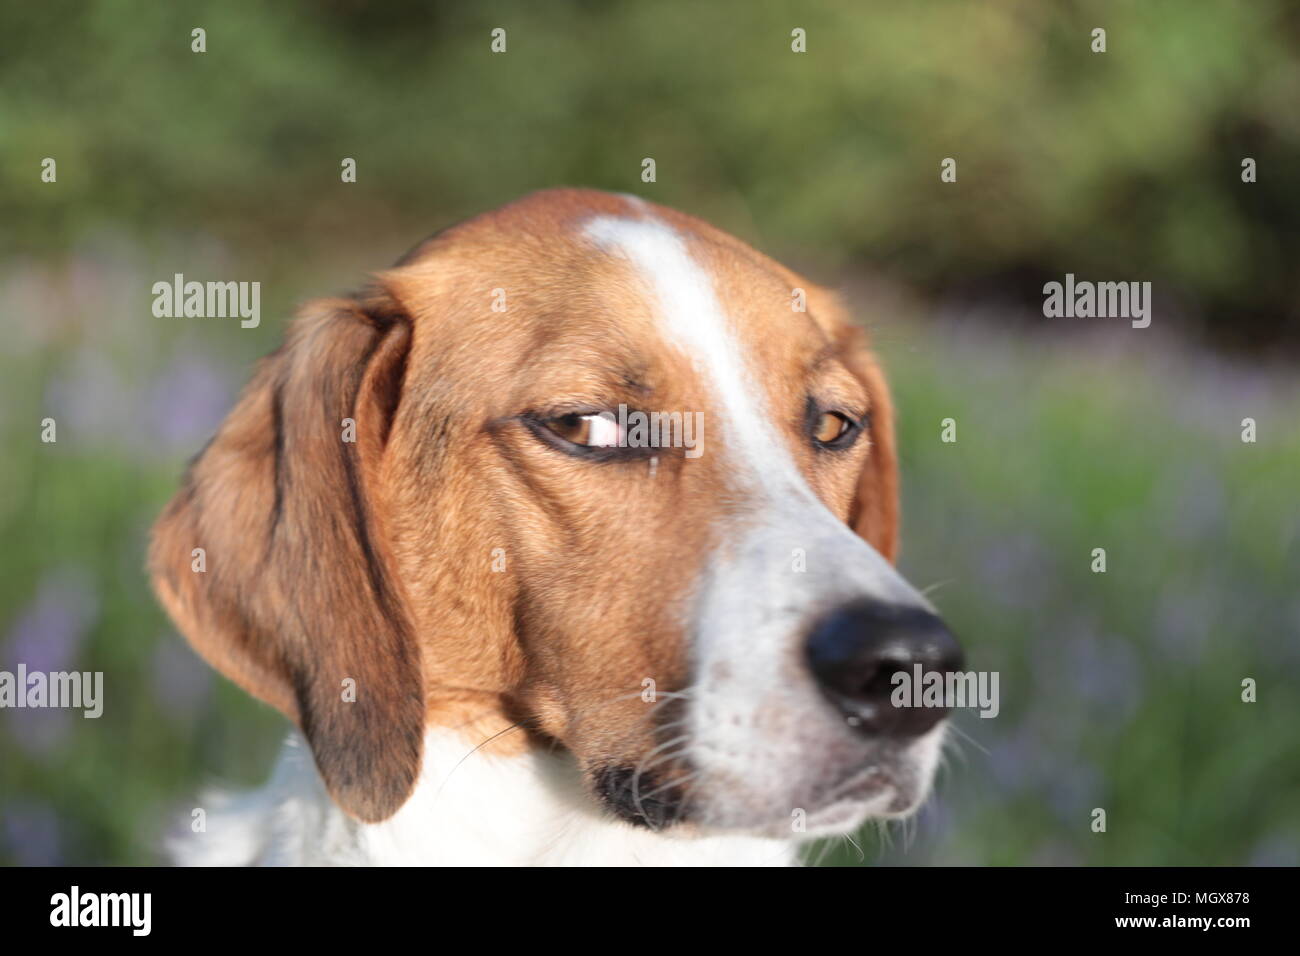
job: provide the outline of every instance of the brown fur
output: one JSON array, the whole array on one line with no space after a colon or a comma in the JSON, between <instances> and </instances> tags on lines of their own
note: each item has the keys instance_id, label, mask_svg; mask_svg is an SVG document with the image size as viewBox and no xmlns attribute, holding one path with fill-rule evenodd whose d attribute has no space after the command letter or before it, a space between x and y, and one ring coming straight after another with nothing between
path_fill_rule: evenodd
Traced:
<instances>
[{"instance_id":1,"label":"brown fur","mask_svg":"<svg viewBox=\"0 0 1300 956\"><path fill-rule=\"evenodd\" d=\"M295 321L285 345L264 363L156 525L149 563L159 596L185 635L213 666L302 726L333 799L360 820L384 820L407 798L418 771L424 726L473 724L480 735L523 722L514 746L545 737L569 747L585 770L637 762L655 743L663 720L638 699L644 677L668 691L688 684L685 614L692 583L721 532L718 519L747 509L706 389L689 359L661 340L650 305L629 267L580 240L575 226L592 214L639 215L625 199L601 193L558 189L534 195L427 239L362 297L310 303ZM897 548L897 484L891 406L881 371L830 295L701 221L656 206L653 211L690 239L691 251L715 277L751 363L759 367L781 432L814 491L891 561ZM516 418L560 403L706 411L706 454L690 461L666 448L651 479L646 464L577 461L542 445ZM800 432L809 390L870 413L870 437L843 454L817 456ZM790 291L808 289L809 314L791 313ZM191 550L207 549L207 572L190 571ZM356 419L356 444L341 442L343 418ZM508 312L489 310L496 288L506 289ZM356 703L343 701L343 679L356 680ZM496 548L504 549L506 572L492 570Z\"/></svg>"}]
</instances>

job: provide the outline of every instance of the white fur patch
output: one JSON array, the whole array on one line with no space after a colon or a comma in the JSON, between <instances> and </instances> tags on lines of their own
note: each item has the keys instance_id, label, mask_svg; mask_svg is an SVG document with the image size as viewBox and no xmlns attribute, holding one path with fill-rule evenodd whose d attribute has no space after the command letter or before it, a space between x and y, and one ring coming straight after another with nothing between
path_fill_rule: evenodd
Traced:
<instances>
[{"instance_id":1,"label":"white fur patch","mask_svg":"<svg viewBox=\"0 0 1300 956\"><path fill-rule=\"evenodd\" d=\"M738 348L726 314L716 295L711 277L691 257L683 240L667 226L656 221L601 217L588 224L585 232L603 247L620 252L630 260L646 280L658 302L662 330L669 342L681 350L706 378L733 434L728 447L743 459L755 477L779 470L781 479L791 480L793 465L770 424L766 400Z\"/></svg>"},{"instance_id":2,"label":"white fur patch","mask_svg":"<svg viewBox=\"0 0 1300 956\"><path fill-rule=\"evenodd\" d=\"M181 865L386 865L607 866L790 865L795 862L792 843L742 836L691 838L639 829L603 814L580 788L578 770L569 757L538 752L502 758L451 730L433 730L426 737L421 776L410 799L393 818L378 824L361 824L349 818L329 799L306 744L296 731L287 740L269 784L259 790L236 796L214 796L203 804L207 814L205 833L186 832L168 842L171 855Z\"/></svg>"}]
</instances>

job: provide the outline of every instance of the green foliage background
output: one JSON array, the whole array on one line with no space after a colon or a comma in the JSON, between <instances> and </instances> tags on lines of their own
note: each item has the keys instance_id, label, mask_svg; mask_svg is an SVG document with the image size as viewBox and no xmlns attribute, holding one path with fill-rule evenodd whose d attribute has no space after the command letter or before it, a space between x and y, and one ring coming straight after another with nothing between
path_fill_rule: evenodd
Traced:
<instances>
[{"instance_id":1,"label":"green foliage background","mask_svg":"<svg viewBox=\"0 0 1300 956\"><path fill-rule=\"evenodd\" d=\"M1298 595L1300 404L1295 372L1300 242L1300 7L1280 2L698 3L148 3L10 3L0 13L0 448L0 670L37 658L107 673L107 711L97 722L57 713L0 713L0 861L141 863L208 774L248 784L264 777L283 724L195 662L158 611L140 571L145 530L260 354L273 349L297 300L352 287L434 229L537 188L569 183L631 192L701 215L824 282L841 283L884 354L898 396L907 510L904 570L933 593L980 668L1002 672L1002 716L959 719L967 741L932 804L907 833L859 839L866 862L1300 863L1300 599ZM1043 320L1041 284L1068 271L1084 278L1153 281L1158 305L1149 331L1103 320ZM152 317L150 285L175 273L262 281L263 327ZM938 421L958 419L958 444L938 443ZM40 419L59 419L58 444L39 443ZM1244 676L1260 681L1259 704L1238 702ZM1107 547L1108 574L1088 572L1092 548ZM508 54L489 52L489 30L508 29ZM342 157L358 159L359 182L339 183ZM957 158L958 183L939 183L939 161ZM1259 443L1240 442L1241 418L1259 421ZM827 862L859 862L848 845L827 848ZM807 29L808 53L790 53L791 28ZM1087 827L1095 806L1109 810L1105 836ZM208 53L189 52L192 27L206 28ZM1259 182L1241 183L1242 157L1258 160ZM58 159L58 183L39 182L45 156ZM1090 30L1107 29L1108 52L1090 53ZM658 182L639 181L644 156L657 159Z\"/></svg>"}]
</instances>

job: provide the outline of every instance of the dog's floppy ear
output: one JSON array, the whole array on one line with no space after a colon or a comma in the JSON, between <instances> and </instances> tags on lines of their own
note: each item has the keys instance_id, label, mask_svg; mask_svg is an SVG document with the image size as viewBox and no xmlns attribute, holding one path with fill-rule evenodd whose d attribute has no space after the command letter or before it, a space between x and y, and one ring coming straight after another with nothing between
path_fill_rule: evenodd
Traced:
<instances>
[{"instance_id":1,"label":"dog's floppy ear","mask_svg":"<svg viewBox=\"0 0 1300 956\"><path fill-rule=\"evenodd\" d=\"M387 544L380 468L391 423L398 407L411 333L410 321L384 292L308 304L291 327L286 343L266 359L211 442L190 467L182 487L154 527L149 561L154 587L173 620L205 659L247 691L277 708L301 726L331 797L353 816L368 823L385 819L406 802L420 768L424 717L424 693L419 656Z\"/></svg>"},{"instance_id":2,"label":"dog's floppy ear","mask_svg":"<svg viewBox=\"0 0 1300 956\"><path fill-rule=\"evenodd\" d=\"M896 452L893 407L885 377L868 343L865 331L850 321L842 308L832 296L814 304L821 318L830 320L829 334L835 339L839 361L867 388L870 405L868 429L865 437L870 441L870 450L857 489L849 520L854 530L891 563L896 561L898 551L900 515L898 465Z\"/></svg>"}]
</instances>

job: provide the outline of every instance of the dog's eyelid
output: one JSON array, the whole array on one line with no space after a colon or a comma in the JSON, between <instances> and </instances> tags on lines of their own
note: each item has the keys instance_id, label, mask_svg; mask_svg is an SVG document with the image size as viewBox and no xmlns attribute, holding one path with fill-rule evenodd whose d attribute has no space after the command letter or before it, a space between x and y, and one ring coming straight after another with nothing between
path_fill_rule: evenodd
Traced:
<instances>
[{"instance_id":1,"label":"dog's eyelid","mask_svg":"<svg viewBox=\"0 0 1300 956\"><path fill-rule=\"evenodd\" d=\"M850 403L829 408L825 410L842 415L850 421L855 427L866 428L870 421L870 411L867 407Z\"/></svg>"},{"instance_id":2,"label":"dog's eyelid","mask_svg":"<svg viewBox=\"0 0 1300 956\"><path fill-rule=\"evenodd\" d=\"M664 450L652 447L630 446L623 442L617 414L609 409L583 410L524 414L516 417L536 438L548 446L569 456L593 462L619 462L658 456ZM576 425L583 419L601 420L601 425L587 427L600 429L601 441L592 443L575 441L562 433L563 429L554 427L564 419L576 419L570 423Z\"/></svg>"},{"instance_id":3,"label":"dog's eyelid","mask_svg":"<svg viewBox=\"0 0 1300 956\"><path fill-rule=\"evenodd\" d=\"M552 421L571 416L583 417L601 415L609 415L617 418L620 402L594 401L580 398L572 400L561 400L542 405L534 406L518 415L520 419L542 422Z\"/></svg>"},{"instance_id":4,"label":"dog's eyelid","mask_svg":"<svg viewBox=\"0 0 1300 956\"><path fill-rule=\"evenodd\" d=\"M807 399L805 416L808 422L815 423L824 415L831 414L845 418L854 428L869 429L871 424L871 407L857 401L839 399L827 396L821 398L809 395Z\"/></svg>"},{"instance_id":5,"label":"dog's eyelid","mask_svg":"<svg viewBox=\"0 0 1300 956\"><path fill-rule=\"evenodd\" d=\"M857 390L840 387L825 387L811 389L806 395L805 404L808 414L839 413L859 424L870 417L871 403L868 398Z\"/></svg>"},{"instance_id":6,"label":"dog's eyelid","mask_svg":"<svg viewBox=\"0 0 1300 956\"><path fill-rule=\"evenodd\" d=\"M606 410L600 407L584 405L557 405L533 409L522 413L519 417L523 419L539 422L553 421L567 417L580 417L598 414Z\"/></svg>"}]
</instances>

